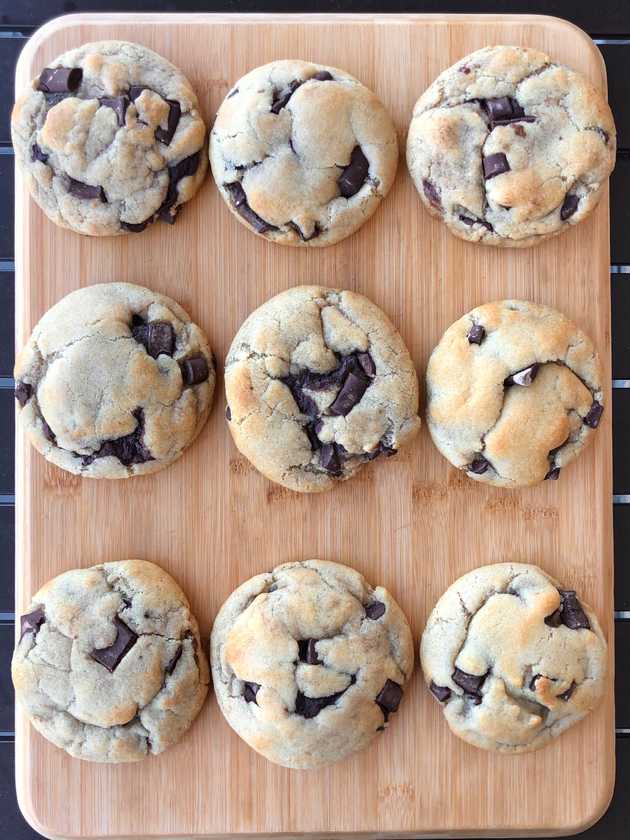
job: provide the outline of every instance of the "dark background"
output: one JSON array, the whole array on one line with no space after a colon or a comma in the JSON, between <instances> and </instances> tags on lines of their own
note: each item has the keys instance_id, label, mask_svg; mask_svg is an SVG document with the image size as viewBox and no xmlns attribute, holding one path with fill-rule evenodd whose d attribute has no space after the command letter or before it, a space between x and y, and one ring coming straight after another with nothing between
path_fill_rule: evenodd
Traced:
<instances>
[{"instance_id":1,"label":"dark background","mask_svg":"<svg viewBox=\"0 0 630 840\"><path fill-rule=\"evenodd\" d=\"M31 840L40 836L27 826L17 809L14 790L13 695L9 671L13 643L14 485L13 455L14 413L12 392L14 281L13 204L13 152L10 141L9 118L13 98L14 66L20 51L33 30L52 17L77 11L368 12L400 12L539 13L564 17L581 27L597 41L608 70L609 97L617 125L619 146L617 166L612 178L611 219L611 286L613 341L614 498L615 554L616 719L617 783L611 807L601 821L584 835L585 840L619 840L630 837L630 564L627 559L630 551L630 333L630 0L549 0L542 2L425 0L413 3L393 0L335 0L267 2L263 0L229 0L212 3L139 0L108 2L101 0L0 0L0 312L0 458L0 840ZM68 797L80 796L80 791L67 791Z\"/></svg>"}]
</instances>

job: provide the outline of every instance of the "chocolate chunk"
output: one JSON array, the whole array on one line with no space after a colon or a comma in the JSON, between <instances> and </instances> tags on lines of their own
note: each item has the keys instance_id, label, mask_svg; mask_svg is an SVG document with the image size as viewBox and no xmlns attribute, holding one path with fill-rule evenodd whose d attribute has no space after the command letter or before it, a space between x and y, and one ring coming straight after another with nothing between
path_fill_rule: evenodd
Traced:
<instances>
[{"instance_id":1,"label":"chocolate chunk","mask_svg":"<svg viewBox=\"0 0 630 840\"><path fill-rule=\"evenodd\" d=\"M451 689L447 687L437 685L434 681L431 681L429 688L430 692L434 695L439 702L446 702L451 696Z\"/></svg>"},{"instance_id":2,"label":"chocolate chunk","mask_svg":"<svg viewBox=\"0 0 630 840\"><path fill-rule=\"evenodd\" d=\"M183 381L186 386L193 386L205 381L209 378L209 366L204 356L196 356L184 360L180 362L180 366Z\"/></svg>"},{"instance_id":3,"label":"chocolate chunk","mask_svg":"<svg viewBox=\"0 0 630 840\"><path fill-rule=\"evenodd\" d=\"M225 183L224 186L230 194L232 202L236 210L257 232L261 234L278 229L277 227L270 224L255 213L248 204L245 192L240 182L233 182L231 183Z\"/></svg>"},{"instance_id":4,"label":"chocolate chunk","mask_svg":"<svg viewBox=\"0 0 630 840\"><path fill-rule=\"evenodd\" d=\"M47 93L64 93L75 92L79 87L82 81L83 71L79 68L68 68L60 67L58 68L46 68L41 72L38 82L38 90Z\"/></svg>"},{"instance_id":5,"label":"chocolate chunk","mask_svg":"<svg viewBox=\"0 0 630 840\"><path fill-rule=\"evenodd\" d=\"M483 166L484 176L486 180L490 179L511 170L505 154L501 153L496 153L483 158Z\"/></svg>"},{"instance_id":6,"label":"chocolate chunk","mask_svg":"<svg viewBox=\"0 0 630 840\"><path fill-rule=\"evenodd\" d=\"M293 94L303 83L301 80L293 80L289 85L288 89L279 94L274 91L274 98L270 109L271 113L276 115L286 106Z\"/></svg>"},{"instance_id":7,"label":"chocolate chunk","mask_svg":"<svg viewBox=\"0 0 630 840\"><path fill-rule=\"evenodd\" d=\"M511 98L506 96L483 100L483 106L490 120L493 121L500 119L508 119L514 115Z\"/></svg>"},{"instance_id":8,"label":"chocolate chunk","mask_svg":"<svg viewBox=\"0 0 630 840\"><path fill-rule=\"evenodd\" d=\"M545 624L551 627L558 628L562 623L562 612L560 607L544 619Z\"/></svg>"},{"instance_id":9,"label":"chocolate chunk","mask_svg":"<svg viewBox=\"0 0 630 840\"><path fill-rule=\"evenodd\" d=\"M175 653L165 668L165 672L171 676L178 662L181 657L183 650L183 645L180 644Z\"/></svg>"},{"instance_id":10,"label":"chocolate chunk","mask_svg":"<svg viewBox=\"0 0 630 840\"><path fill-rule=\"evenodd\" d=\"M169 145L176 131L181 115L181 107L179 102L172 100L165 100L169 105L169 112L167 120L167 128L157 127L155 130L155 138L160 142L166 145Z\"/></svg>"},{"instance_id":11,"label":"chocolate chunk","mask_svg":"<svg viewBox=\"0 0 630 840\"><path fill-rule=\"evenodd\" d=\"M458 217L461 222L466 225L470 227L476 224L479 224L485 228L490 232L494 232L494 228L490 223L483 219L477 217L467 216L460 214Z\"/></svg>"},{"instance_id":12,"label":"chocolate chunk","mask_svg":"<svg viewBox=\"0 0 630 840\"><path fill-rule=\"evenodd\" d=\"M169 184L166 196L157 214L161 220L173 225L177 211L172 209L176 203L178 196L178 185L180 181L195 174L199 166L200 152L196 153L169 167Z\"/></svg>"},{"instance_id":13,"label":"chocolate chunk","mask_svg":"<svg viewBox=\"0 0 630 840\"><path fill-rule=\"evenodd\" d=\"M387 679L383 687L377 695L375 701L381 709L387 722L389 714L397 711L403 695L403 689L399 684L389 679Z\"/></svg>"},{"instance_id":14,"label":"chocolate chunk","mask_svg":"<svg viewBox=\"0 0 630 840\"><path fill-rule=\"evenodd\" d=\"M320 466L326 471L332 475L337 477L342 474L341 460L339 454L338 445L333 443L334 444L325 444L320 448L319 460Z\"/></svg>"},{"instance_id":15,"label":"chocolate chunk","mask_svg":"<svg viewBox=\"0 0 630 840\"><path fill-rule=\"evenodd\" d=\"M575 682L572 682L569 688L563 693L558 695L558 698L564 701L568 701L574 692L577 687Z\"/></svg>"},{"instance_id":16,"label":"chocolate chunk","mask_svg":"<svg viewBox=\"0 0 630 840\"><path fill-rule=\"evenodd\" d=\"M310 235L306 236L298 225L292 221L288 221L287 225L294 230L299 236L302 241L308 242L320 235L322 231L318 223L315 223L313 231Z\"/></svg>"},{"instance_id":17,"label":"chocolate chunk","mask_svg":"<svg viewBox=\"0 0 630 840\"><path fill-rule=\"evenodd\" d=\"M41 607L37 607L33 612L23 615L20 620L21 626L20 642L26 633L31 633L36 636L41 626L46 620L44 609Z\"/></svg>"},{"instance_id":18,"label":"chocolate chunk","mask_svg":"<svg viewBox=\"0 0 630 840\"><path fill-rule=\"evenodd\" d=\"M316 717L322 709L335 703L342 696L344 692L339 692L329 696L316 698L312 698L305 695L299 690L296 697L295 713L302 716L307 719Z\"/></svg>"},{"instance_id":19,"label":"chocolate chunk","mask_svg":"<svg viewBox=\"0 0 630 840\"><path fill-rule=\"evenodd\" d=\"M30 399L33 393L33 386L27 383L19 380L16 382L14 394L21 407L24 407L25 405Z\"/></svg>"},{"instance_id":20,"label":"chocolate chunk","mask_svg":"<svg viewBox=\"0 0 630 840\"><path fill-rule=\"evenodd\" d=\"M313 639L298 640L299 660L311 665L319 665L323 663L319 658L316 651L316 644L317 640Z\"/></svg>"},{"instance_id":21,"label":"chocolate chunk","mask_svg":"<svg viewBox=\"0 0 630 840\"><path fill-rule=\"evenodd\" d=\"M464 690L465 694L475 697L480 697L480 690L482 685L486 678L487 674L479 676L477 675L473 675L463 671L456 667L452 675L452 679L454 683Z\"/></svg>"},{"instance_id":22,"label":"chocolate chunk","mask_svg":"<svg viewBox=\"0 0 630 840\"><path fill-rule=\"evenodd\" d=\"M132 415L137 421L136 429L131 433L122 437L104 442L96 453L82 457L83 466L89 466L95 459L105 457L116 457L125 466L143 463L153 460L153 456L144 444L144 414L140 407Z\"/></svg>"},{"instance_id":23,"label":"chocolate chunk","mask_svg":"<svg viewBox=\"0 0 630 840\"><path fill-rule=\"evenodd\" d=\"M227 422L231 421L232 417L231 409L229 405L226 406L225 415Z\"/></svg>"},{"instance_id":24,"label":"chocolate chunk","mask_svg":"<svg viewBox=\"0 0 630 840\"><path fill-rule=\"evenodd\" d=\"M320 71L314 75L311 80L325 81L329 81L334 80L332 75L327 71Z\"/></svg>"},{"instance_id":25,"label":"chocolate chunk","mask_svg":"<svg viewBox=\"0 0 630 840\"><path fill-rule=\"evenodd\" d=\"M590 623L576 595L576 592L572 590L559 590L561 598L561 615L562 623L570 629L590 629Z\"/></svg>"},{"instance_id":26,"label":"chocolate chunk","mask_svg":"<svg viewBox=\"0 0 630 840\"><path fill-rule=\"evenodd\" d=\"M115 112L119 127L125 126L125 114L130 101L127 96L119 96L117 97L103 97L99 99L100 106L110 108Z\"/></svg>"},{"instance_id":27,"label":"chocolate chunk","mask_svg":"<svg viewBox=\"0 0 630 840\"><path fill-rule=\"evenodd\" d=\"M308 437L312 452L313 451L316 451L322 448L322 443L319 438L315 429L315 424L309 422L304 428L305 433Z\"/></svg>"},{"instance_id":28,"label":"chocolate chunk","mask_svg":"<svg viewBox=\"0 0 630 840\"><path fill-rule=\"evenodd\" d=\"M475 474L480 475L486 472L490 465L488 461L481 455L479 453L467 467L467 471Z\"/></svg>"},{"instance_id":29,"label":"chocolate chunk","mask_svg":"<svg viewBox=\"0 0 630 840\"><path fill-rule=\"evenodd\" d=\"M442 210L442 206L439 192L437 188L433 183L426 179L423 179L423 191L427 199L432 206L438 210Z\"/></svg>"},{"instance_id":30,"label":"chocolate chunk","mask_svg":"<svg viewBox=\"0 0 630 840\"><path fill-rule=\"evenodd\" d=\"M139 223L129 223L122 220L120 224L122 229L134 233L139 233L143 232L150 223L151 223L152 219L148 219L144 221Z\"/></svg>"},{"instance_id":31,"label":"chocolate chunk","mask_svg":"<svg viewBox=\"0 0 630 840\"><path fill-rule=\"evenodd\" d=\"M578 196L574 194L567 194L561 206L560 213L561 220L565 221L571 217L577 210L579 202Z\"/></svg>"},{"instance_id":32,"label":"chocolate chunk","mask_svg":"<svg viewBox=\"0 0 630 840\"><path fill-rule=\"evenodd\" d=\"M360 146L355 146L352 152L349 165L344 168L338 180L338 183L341 195L346 198L352 197L359 191L366 179L369 171L369 163Z\"/></svg>"},{"instance_id":33,"label":"chocolate chunk","mask_svg":"<svg viewBox=\"0 0 630 840\"><path fill-rule=\"evenodd\" d=\"M107 203L107 198L103 189L101 186L95 186L83 183L70 177L68 177L69 183L68 192L78 198L83 199L98 199L103 203Z\"/></svg>"},{"instance_id":34,"label":"chocolate chunk","mask_svg":"<svg viewBox=\"0 0 630 840\"><path fill-rule=\"evenodd\" d=\"M296 404L301 412L312 417L317 417L319 413L318 407L314 400L304 393L303 389L303 378L294 376L290 375L280 380L284 384L289 388Z\"/></svg>"},{"instance_id":35,"label":"chocolate chunk","mask_svg":"<svg viewBox=\"0 0 630 840\"><path fill-rule=\"evenodd\" d=\"M593 429L597 428L600 422L604 408L598 401L594 401L589 411L583 419L583 423Z\"/></svg>"},{"instance_id":36,"label":"chocolate chunk","mask_svg":"<svg viewBox=\"0 0 630 840\"><path fill-rule=\"evenodd\" d=\"M34 162L39 161L45 164L47 163L49 156L48 154L44 153L36 142L31 149L31 160Z\"/></svg>"},{"instance_id":37,"label":"chocolate chunk","mask_svg":"<svg viewBox=\"0 0 630 840\"><path fill-rule=\"evenodd\" d=\"M67 98L72 94L69 93L44 93L45 98L47 105L51 108Z\"/></svg>"},{"instance_id":38,"label":"chocolate chunk","mask_svg":"<svg viewBox=\"0 0 630 840\"><path fill-rule=\"evenodd\" d=\"M536 377L539 371L540 365L536 363L515 373L506 378L504 382L504 386L518 385L526 387L532 384Z\"/></svg>"},{"instance_id":39,"label":"chocolate chunk","mask_svg":"<svg viewBox=\"0 0 630 840\"><path fill-rule=\"evenodd\" d=\"M484 327L478 324L474 324L469 331L467 335L468 342L471 344L475 344L480 345L486 336L486 332Z\"/></svg>"},{"instance_id":40,"label":"chocolate chunk","mask_svg":"<svg viewBox=\"0 0 630 840\"><path fill-rule=\"evenodd\" d=\"M90 656L97 662L105 667L110 673L114 672L122 660L135 644L138 639L137 634L132 630L116 615L113 620L117 631L117 635L113 644L107 648L99 649L95 649L90 652Z\"/></svg>"},{"instance_id":41,"label":"chocolate chunk","mask_svg":"<svg viewBox=\"0 0 630 840\"><path fill-rule=\"evenodd\" d=\"M138 85L135 86L130 86L128 92L128 96L130 101L135 103L135 101L141 94L145 90L152 90L146 86Z\"/></svg>"},{"instance_id":42,"label":"chocolate chunk","mask_svg":"<svg viewBox=\"0 0 630 840\"><path fill-rule=\"evenodd\" d=\"M535 692L536 688L536 684L538 680L542 677L542 674L535 674L530 681L529 685L529 689L534 692Z\"/></svg>"},{"instance_id":43,"label":"chocolate chunk","mask_svg":"<svg viewBox=\"0 0 630 840\"><path fill-rule=\"evenodd\" d=\"M374 360L368 352L357 353L357 359L365 374L371 379L375 377L376 373L376 366Z\"/></svg>"},{"instance_id":44,"label":"chocolate chunk","mask_svg":"<svg viewBox=\"0 0 630 840\"><path fill-rule=\"evenodd\" d=\"M160 354L166 354L172 356L175 344L175 336L173 328L169 322L161 321L145 323L136 326L132 326L132 334L134 339L139 343L143 344L147 351L153 358L157 359Z\"/></svg>"},{"instance_id":45,"label":"chocolate chunk","mask_svg":"<svg viewBox=\"0 0 630 840\"><path fill-rule=\"evenodd\" d=\"M559 479L560 471L561 471L560 467L552 467L547 473L544 480L550 480L554 481Z\"/></svg>"},{"instance_id":46,"label":"chocolate chunk","mask_svg":"<svg viewBox=\"0 0 630 840\"><path fill-rule=\"evenodd\" d=\"M386 610L385 604L379 601L375 601L365 607L366 617L372 620L377 620L385 614Z\"/></svg>"},{"instance_id":47,"label":"chocolate chunk","mask_svg":"<svg viewBox=\"0 0 630 840\"><path fill-rule=\"evenodd\" d=\"M363 375L360 376L350 371L346 377L341 389L329 409L331 414L337 416L346 416L352 409L362 398L370 383L368 379Z\"/></svg>"},{"instance_id":48,"label":"chocolate chunk","mask_svg":"<svg viewBox=\"0 0 630 840\"><path fill-rule=\"evenodd\" d=\"M258 692L261 686L258 684L251 682L245 682L243 689L243 696L247 703L251 703L252 702L257 703L256 698Z\"/></svg>"}]
</instances>

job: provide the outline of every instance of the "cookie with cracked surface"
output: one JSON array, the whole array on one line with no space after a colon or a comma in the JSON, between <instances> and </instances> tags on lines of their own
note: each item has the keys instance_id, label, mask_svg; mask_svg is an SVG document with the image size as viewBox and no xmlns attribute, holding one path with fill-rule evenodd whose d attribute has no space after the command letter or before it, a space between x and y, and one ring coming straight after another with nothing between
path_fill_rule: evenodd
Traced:
<instances>
[{"instance_id":1,"label":"cookie with cracked surface","mask_svg":"<svg viewBox=\"0 0 630 840\"><path fill-rule=\"evenodd\" d=\"M616 135L612 114L603 93L577 72L556 63L542 52L514 46L486 47L466 57L441 74L416 103L407 139L407 163L420 197L430 213L441 218L455 235L467 240L497 246L528 247L583 221L596 206L615 163Z\"/></svg>"},{"instance_id":2,"label":"cookie with cracked surface","mask_svg":"<svg viewBox=\"0 0 630 840\"><path fill-rule=\"evenodd\" d=\"M194 91L185 76L168 61L140 44L112 40L86 44L57 57L32 83L13 108L12 135L16 155L33 198L53 222L83 234L99 236L141 232L157 218L172 224L180 207L195 195L207 172L207 159L204 151L206 130Z\"/></svg>"},{"instance_id":3,"label":"cookie with cracked surface","mask_svg":"<svg viewBox=\"0 0 630 840\"><path fill-rule=\"evenodd\" d=\"M198 626L187 599L177 583L159 567L150 562L134 559L67 571L40 588L21 620L21 635L12 660L12 675L17 697L37 730L47 739L76 758L99 762L130 762L161 753L182 738L203 705L209 686L208 664L200 642Z\"/></svg>"},{"instance_id":4,"label":"cookie with cracked surface","mask_svg":"<svg viewBox=\"0 0 630 840\"><path fill-rule=\"evenodd\" d=\"M602 372L599 359L590 339L568 318L552 308L524 301L505 300L479 306L449 327L430 357L427 372L427 422L434 444L453 465L465 471L474 480L504 487L521 487L559 478L561 469L575 459L591 439L603 413Z\"/></svg>"},{"instance_id":5,"label":"cookie with cracked surface","mask_svg":"<svg viewBox=\"0 0 630 840\"><path fill-rule=\"evenodd\" d=\"M296 491L313 492L331 489L338 480L350 478L362 465L380 455L391 456L414 436L420 425L418 410L418 380L409 354L399 334L381 310L360 294L314 286L297 286L267 301L249 316L235 336L226 361L225 380L229 427L236 446L264 476Z\"/></svg>"},{"instance_id":6,"label":"cookie with cracked surface","mask_svg":"<svg viewBox=\"0 0 630 840\"><path fill-rule=\"evenodd\" d=\"M254 749L276 764L302 769L326 766L366 747L397 710L414 663L413 639L406 617L388 592L382 587L372 588L358 572L344 565L318 560L282 564L271 572L255 576L235 590L224 603L216 619L211 636L212 675L216 696L229 725Z\"/></svg>"},{"instance_id":7,"label":"cookie with cracked surface","mask_svg":"<svg viewBox=\"0 0 630 840\"><path fill-rule=\"evenodd\" d=\"M442 704L445 717L453 733L477 747L509 753L527 752L538 749L579 721L597 706L604 692L607 666L607 645L598 621L591 608L578 598L575 591L565 589L537 566L515 563L501 563L478 568L453 583L436 604L422 636L420 653L425 682L433 696Z\"/></svg>"},{"instance_id":8,"label":"cookie with cracked surface","mask_svg":"<svg viewBox=\"0 0 630 840\"><path fill-rule=\"evenodd\" d=\"M372 215L393 184L398 162L398 142L392 119L376 96L348 73L336 68L294 60L281 60L255 69L239 80L220 106L210 137L210 158L212 171L220 193L236 217L251 230L281 245L322 246L334 244L353 233Z\"/></svg>"},{"instance_id":9,"label":"cookie with cracked surface","mask_svg":"<svg viewBox=\"0 0 630 840\"><path fill-rule=\"evenodd\" d=\"M108 283L85 287L67 295L43 316L17 358L14 375L22 422L34 446L51 462L72 473L95 478L121 478L154 472L175 461L203 428L212 402L215 380L214 361L206 336L174 300L148 289L129 283Z\"/></svg>"}]
</instances>

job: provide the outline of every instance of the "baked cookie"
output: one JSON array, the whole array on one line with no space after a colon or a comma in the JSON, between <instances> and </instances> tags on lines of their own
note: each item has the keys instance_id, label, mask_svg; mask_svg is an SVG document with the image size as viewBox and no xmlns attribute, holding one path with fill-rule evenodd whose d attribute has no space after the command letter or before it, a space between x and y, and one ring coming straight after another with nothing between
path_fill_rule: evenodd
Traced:
<instances>
[{"instance_id":1,"label":"baked cookie","mask_svg":"<svg viewBox=\"0 0 630 840\"><path fill-rule=\"evenodd\" d=\"M157 218L172 224L180 206L195 196L207 170L207 160L204 152L206 129L200 114L197 98L185 76L167 60L141 45L120 41L102 41L81 46L58 57L32 83L13 108L12 135L16 155L33 198L53 222L83 234L108 235L140 232Z\"/></svg>"},{"instance_id":2,"label":"baked cookie","mask_svg":"<svg viewBox=\"0 0 630 840\"><path fill-rule=\"evenodd\" d=\"M381 587L373 589L358 572L344 565L316 560L283 564L269 573L259 574L237 588L223 605L214 623L211 640L212 673L216 696L228 723L251 747L275 763L292 768L306 769L329 765L365 747L387 725L390 714L397 710L403 695L403 688L414 667L413 639L406 618L388 592Z\"/></svg>"},{"instance_id":3,"label":"baked cookie","mask_svg":"<svg viewBox=\"0 0 630 840\"><path fill-rule=\"evenodd\" d=\"M574 590L567 590L536 566L516 563L500 563L479 568L458 579L438 601L429 619L421 640L420 652L425 681L431 692L443 706L444 715L452 731L467 742L485 749L515 753L536 750L586 716L598 703L604 692L607 663L607 646L601 628L591 608L579 600Z\"/></svg>"},{"instance_id":4,"label":"baked cookie","mask_svg":"<svg viewBox=\"0 0 630 840\"><path fill-rule=\"evenodd\" d=\"M603 411L602 372L598 356L589 338L563 314L549 307L525 301L505 300L479 306L449 327L430 357L427 372L427 423L435 445L453 465L465 471L474 480L504 487L521 487L559 478L561 469L576 458L591 438L601 419Z\"/></svg>"},{"instance_id":5,"label":"baked cookie","mask_svg":"<svg viewBox=\"0 0 630 840\"><path fill-rule=\"evenodd\" d=\"M21 419L32 443L49 461L73 473L96 478L121 478L154 472L174 462L198 434L206 421L212 401L215 382L214 360L205 335L176 302L163 295L129 283L107 283L82 288L67 295L42 317L17 359L14 374L16 382L15 396L21 408Z\"/></svg>"},{"instance_id":6,"label":"baked cookie","mask_svg":"<svg viewBox=\"0 0 630 840\"><path fill-rule=\"evenodd\" d=\"M428 211L444 220L452 233L464 239L490 245L529 247L584 220L596 206L615 163L616 139L614 120L603 93L578 73L554 62L546 55L535 50L511 46L495 46L475 51L441 74L415 104L407 142L407 163L415 185Z\"/></svg>"},{"instance_id":7,"label":"baked cookie","mask_svg":"<svg viewBox=\"0 0 630 840\"><path fill-rule=\"evenodd\" d=\"M35 595L26 614L21 617L21 635L13 656L12 673L17 697L36 729L54 744L80 759L101 762L129 762L160 753L181 739L202 707L208 690L209 676L208 664L200 642L197 622L181 589L171 577L152 562L128 560L68 571L50 581Z\"/></svg>"},{"instance_id":8,"label":"baked cookie","mask_svg":"<svg viewBox=\"0 0 630 840\"><path fill-rule=\"evenodd\" d=\"M312 492L331 489L338 480L351 477L363 464L383 454L390 456L415 435L420 425L418 410L418 382L411 358L399 334L381 310L360 294L313 286L297 286L267 301L246 319L233 341L226 360L225 381L228 426L237 447L263 475L295 491Z\"/></svg>"},{"instance_id":9,"label":"baked cookie","mask_svg":"<svg viewBox=\"0 0 630 840\"><path fill-rule=\"evenodd\" d=\"M210 160L215 181L224 200L243 225L268 239L285 245L331 246L353 233L369 218L392 186L398 163L398 141L391 118L375 95L349 74L336 68L294 60L282 60L257 68L238 81L220 107L210 137Z\"/></svg>"}]
</instances>

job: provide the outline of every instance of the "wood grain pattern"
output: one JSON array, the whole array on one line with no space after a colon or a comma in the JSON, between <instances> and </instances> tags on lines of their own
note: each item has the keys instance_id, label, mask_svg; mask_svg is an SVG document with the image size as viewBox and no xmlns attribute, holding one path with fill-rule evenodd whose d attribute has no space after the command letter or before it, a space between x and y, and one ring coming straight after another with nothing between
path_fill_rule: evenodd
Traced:
<instances>
[{"instance_id":1,"label":"wood grain pattern","mask_svg":"<svg viewBox=\"0 0 630 840\"><path fill-rule=\"evenodd\" d=\"M508 560L537 563L579 593L596 608L612 646L611 399L594 445L556 482L514 493L475 485L438 455L424 427L418 441L398 458L375 463L335 491L315 497L298 496L261 478L234 449L224 422L221 380L213 413L201 437L179 462L156 476L117 482L79 480L47 464L17 435L18 611L45 580L68 568L134 556L159 562L183 584L207 635L220 604L239 582L282 561L317 557L346 562L395 593L418 638L434 602L453 579L479 564ZM233 834L414 836L420 834L481 834L574 833L596 820L608 804L614 781L613 692L589 719L540 752L524 756L497 756L472 748L451 735L417 670L390 730L366 752L325 771L297 772L275 767L251 751L225 724L212 695L185 741L158 758L133 766L108 767L80 763L44 742L19 714L17 724L17 786L22 810L39 832L60 837L216 837ZM608 198L587 223L533 250L503 251L461 242L422 209L402 159L395 187L373 218L354 236L331 249L290 249L272 245L250 234L230 215L210 179L172 229L158 224L139 236L100 240L81 237L50 224L17 182L17 343L20 347L43 312L70 290L98 281L127 280L147 285L176 298L206 330L220 360L244 317L269 296L298 283L311 282L360 290L381 306L400 328L422 377L430 351L447 325L478 303L504 297L523 297L558 307L577 320L597 342L610 383ZM510 43L537 46L605 87L603 63L590 39L568 23L544 17L85 15L54 20L36 34L19 60L18 89L56 55L83 42L107 38L135 39L168 57L190 76L209 120L233 82L250 68L277 58L299 57L345 68L377 92L393 114L403 146L414 101L440 71L469 52L487 44Z\"/></svg>"}]
</instances>

